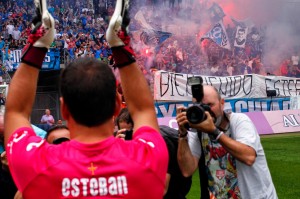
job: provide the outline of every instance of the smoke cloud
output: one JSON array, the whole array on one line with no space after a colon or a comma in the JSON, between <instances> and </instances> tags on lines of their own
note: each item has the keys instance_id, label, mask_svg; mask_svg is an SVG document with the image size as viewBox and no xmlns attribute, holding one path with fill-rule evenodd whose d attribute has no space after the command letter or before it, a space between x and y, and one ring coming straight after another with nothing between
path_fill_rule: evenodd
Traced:
<instances>
[{"instance_id":1,"label":"smoke cloud","mask_svg":"<svg viewBox=\"0 0 300 199\"><path fill-rule=\"evenodd\" d=\"M273 70L280 66L282 60L288 58L293 54L295 49L298 49L298 55L300 55L300 39L299 35L300 29L300 21L298 16L300 12L300 0L217 0L213 1L209 0L200 0L196 1L190 0L182 0L180 6L181 8L176 15L177 17L170 18L170 12L169 1L164 1L164 6L160 4L153 9L153 6L148 7L139 2L139 6L145 7L147 11L154 10L156 16L163 16L159 20L164 30L162 31L168 31L174 34L184 34L189 35L198 34L201 36L205 34L212 26L206 11L214 2L220 5L226 15L223 20L225 25L229 24L233 26L230 16L238 20L250 19L258 29L261 37L263 36L264 45L263 52L263 62L266 67L273 67ZM175 0L175 8L178 3L178 0ZM191 11L189 16L186 11Z\"/></svg>"}]
</instances>

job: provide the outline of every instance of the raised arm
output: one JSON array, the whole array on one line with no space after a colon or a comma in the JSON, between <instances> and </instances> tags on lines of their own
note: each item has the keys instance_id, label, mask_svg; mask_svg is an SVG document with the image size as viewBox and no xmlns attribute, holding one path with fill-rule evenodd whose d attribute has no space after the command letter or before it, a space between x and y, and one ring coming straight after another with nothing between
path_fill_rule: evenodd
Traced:
<instances>
[{"instance_id":1,"label":"raised arm","mask_svg":"<svg viewBox=\"0 0 300 199\"><path fill-rule=\"evenodd\" d=\"M255 161L256 157L256 153L254 149L254 148L236 140L228 136L216 128L212 118L208 112L206 112L207 119L201 123L195 125L191 125L192 127L197 129L208 134L218 140L219 143L233 156L238 160L243 163L249 166L251 166ZM253 135L253 127L248 125L250 125L248 120L243 122L243 123L239 125L240 127L237 131L245 131L241 133L247 133L247 131L249 135ZM244 126L250 127L248 128L241 128Z\"/></svg>"},{"instance_id":2,"label":"raised arm","mask_svg":"<svg viewBox=\"0 0 300 199\"><path fill-rule=\"evenodd\" d=\"M178 125L178 131L179 135L178 142L178 146L177 157L179 166L181 170L183 176L188 177L192 175L198 167L199 158L195 157L192 153L188 143L187 136L188 133L185 127L185 126L188 122L186 116L186 112L184 111L184 107L179 107L177 110L177 114L176 118Z\"/></svg>"},{"instance_id":3,"label":"raised arm","mask_svg":"<svg viewBox=\"0 0 300 199\"><path fill-rule=\"evenodd\" d=\"M111 48L113 53L113 57L115 61L115 66L119 68L122 86L127 105L131 116L134 122L134 128L136 129L142 126L150 126L158 130L159 130L155 111L153 98L151 94L150 89L144 76L141 70L136 63L133 50L130 46L130 38L127 31L128 26L130 20L128 11L129 7L129 3L128 0L117 0L116 8L109 25L106 35L107 40Z\"/></svg>"},{"instance_id":4,"label":"raised arm","mask_svg":"<svg viewBox=\"0 0 300 199\"><path fill-rule=\"evenodd\" d=\"M226 150L233 156L238 160L249 166L252 166L254 163L256 158L256 154L255 150L251 147L247 145L240 142L236 141L224 134L219 139L219 141Z\"/></svg>"},{"instance_id":5,"label":"raised arm","mask_svg":"<svg viewBox=\"0 0 300 199\"><path fill-rule=\"evenodd\" d=\"M31 127L29 119L34 101L35 97L36 90L39 71L42 66L42 63L47 52L54 38L54 21L52 17L47 10L46 0L34 0L37 8L37 17L33 20L33 24L34 28L28 39L28 44L24 47L23 51L22 60L19 67L14 75L10 84L6 105L5 118L5 144L7 144L8 139L15 130L21 127Z\"/></svg>"}]
</instances>

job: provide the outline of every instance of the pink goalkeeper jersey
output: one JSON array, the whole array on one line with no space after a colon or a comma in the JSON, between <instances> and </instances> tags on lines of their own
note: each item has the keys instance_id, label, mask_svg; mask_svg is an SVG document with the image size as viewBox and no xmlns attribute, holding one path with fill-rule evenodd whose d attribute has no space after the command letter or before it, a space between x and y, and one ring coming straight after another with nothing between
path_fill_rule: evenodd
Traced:
<instances>
[{"instance_id":1,"label":"pink goalkeeper jersey","mask_svg":"<svg viewBox=\"0 0 300 199\"><path fill-rule=\"evenodd\" d=\"M24 199L32 199L85 198L117 198L140 199L159 199L163 197L168 161L168 152L164 141L160 134L150 127L142 127L137 130L132 141L125 141L121 139L117 139L112 136L103 141L93 144L83 144L76 141L65 142L59 145L53 145L49 144L43 139L37 137L31 128L20 128L11 136L7 148L7 153L10 169L15 182L18 188L23 194Z\"/></svg>"}]
</instances>

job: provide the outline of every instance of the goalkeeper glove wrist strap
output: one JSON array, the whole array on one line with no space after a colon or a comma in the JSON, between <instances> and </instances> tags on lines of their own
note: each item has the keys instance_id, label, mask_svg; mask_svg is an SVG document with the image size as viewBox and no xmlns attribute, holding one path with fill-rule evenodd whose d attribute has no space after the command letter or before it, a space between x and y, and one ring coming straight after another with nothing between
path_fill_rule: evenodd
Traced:
<instances>
[{"instance_id":1,"label":"goalkeeper glove wrist strap","mask_svg":"<svg viewBox=\"0 0 300 199\"><path fill-rule=\"evenodd\" d=\"M136 61L133 54L134 54L133 50L130 48L124 46L120 46L118 47L113 47L111 48L113 55L113 56L115 63L115 67L120 68L124 67L125 66L135 62Z\"/></svg>"},{"instance_id":2,"label":"goalkeeper glove wrist strap","mask_svg":"<svg viewBox=\"0 0 300 199\"><path fill-rule=\"evenodd\" d=\"M21 62L27 64L36 68L40 69L42 68L42 64L44 60L46 54L48 50L46 47L36 47L31 44L27 44L30 46L25 46L23 52L24 50L23 56L22 54Z\"/></svg>"}]
</instances>

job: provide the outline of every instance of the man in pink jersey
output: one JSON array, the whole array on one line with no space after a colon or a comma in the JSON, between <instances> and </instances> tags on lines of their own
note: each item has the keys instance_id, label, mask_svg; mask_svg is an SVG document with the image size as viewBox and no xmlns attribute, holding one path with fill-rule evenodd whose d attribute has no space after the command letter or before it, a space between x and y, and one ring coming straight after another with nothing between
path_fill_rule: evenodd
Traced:
<instances>
[{"instance_id":1,"label":"man in pink jersey","mask_svg":"<svg viewBox=\"0 0 300 199\"><path fill-rule=\"evenodd\" d=\"M5 140L10 170L18 188L22 193L24 199L73 198L105 198L158 199L163 197L168 160L168 154L165 143L158 131L158 126L152 96L146 81L135 61L132 50L129 45L130 39L126 30L129 23L128 12L128 1L117 0L116 8L109 25L106 35L107 40L112 49L115 65L119 68L123 90L127 105L135 125L132 142L113 137L114 123L114 118L119 112L121 105L121 100L116 91L116 81L112 71L107 65L93 58L87 58L77 59L63 70L60 78L61 106L62 117L67 121L70 132L71 141L56 145L50 145L43 139L36 136L30 125L29 119L35 95L38 76L44 57L54 38L54 20L48 12L45 0L35 0L38 10L38 17L34 20L32 33L29 37L27 45L22 56L22 61L11 82L6 104L5 123Z\"/></svg>"}]
</instances>

